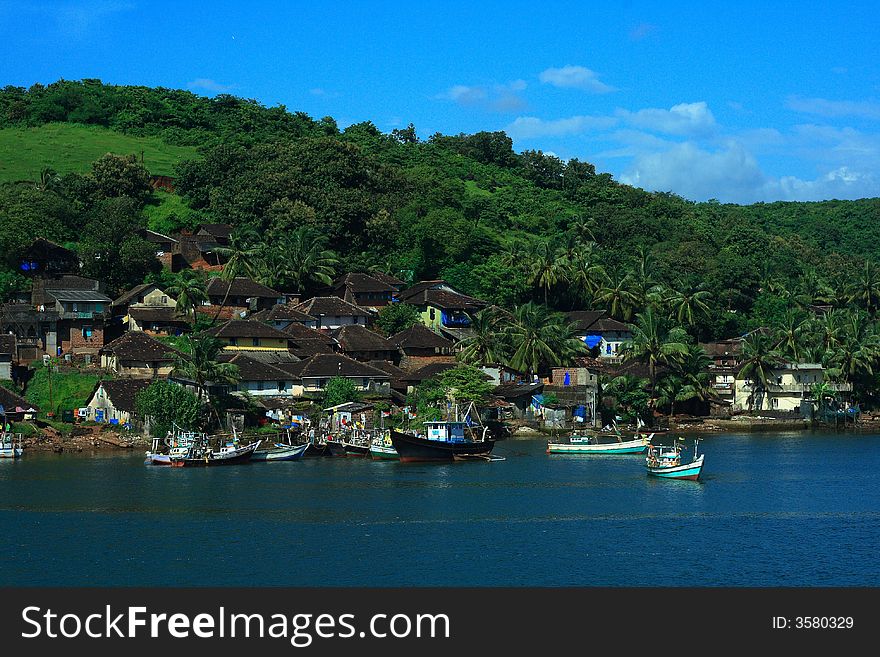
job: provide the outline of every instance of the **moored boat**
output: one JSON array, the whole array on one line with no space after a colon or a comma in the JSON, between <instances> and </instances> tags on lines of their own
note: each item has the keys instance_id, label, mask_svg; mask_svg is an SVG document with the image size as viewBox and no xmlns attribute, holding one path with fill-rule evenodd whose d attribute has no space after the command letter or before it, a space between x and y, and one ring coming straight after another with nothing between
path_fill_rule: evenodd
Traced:
<instances>
[{"instance_id":1,"label":"moored boat","mask_svg":"<svg viewBox=\"0 0 880 657\"><path fill-rule=\"evenodd\" d=\"M646 460L646 468L649 475L670 479L699 480L704 461L704 454L697 455L697 439L694 446L694 457L689 463L682 463L682 446L677 442L672 445L649 445Z\"/></svg>"},{"instance_id":2,"label":"moored boat","mask_svg":"<svg viewBox=\"0 0 880 657\"><path fill-rule=\"evenodd\" d=\"M401 462L446 462L460 460L480 459L489 460L491 452L495 444L495 440L487 438L488 428L471 420L471 411L474 410L474 417L479 418L473 403L460 421L457 405L453 404L453 409L450 415L451 419L425 422L425 435L394 429L390 430L390 440L397 453Z\"/></svg>"},{"instance_id":3,"label":"moored boat","mask_svg":"<svg viewBox=\"0 0 880 657\"><path fill-rule=\"evenodd\" d=\"M8 458L13 459L22 457L24 452L22 444L22 434L15 434L11 432L3 431L0 435L0 458Z\"/></svg>"},{"instance_id":4,"label":"moored boat","mask_svg":"<svg viewBox=\"0 0 880 657\"><path fill-rule=\"evenodd\" d=\"M371 442L369 454L373 460L399 460L399 454L391 442L390 431L384 431L382 435L378 436Z\"/></svg>"},{"instance_id":5,"label":"moored boat","mask_svg":"<svg viewBox=\"0 0 880 657\"><path fill-rule=\"evenodd\" d=\"M176 433L169 432L164 438L153 438L151 449L145 453L145 465L171 466L174 459L185 458L194 445L206 442L207 438L206 434L197 432L183 430L175 425Z\"/></svg>"},{"instance_id":6,"label":"moored boat","mask_svg":"<svg viewBox=\"0 0 880 657\"><path fill-rule=\"evenodd\" d=\"M267 449L254 451L251 457L251 461L259 462L280 461L293 461L301 459L311 444L307 443L299 445L291 445L280 443L275 443L275 447Z\"/></svg>"},{"instance_id":7,"label":"moored boat","mask_svg":"<svg viewBox=\"0 0 880 657\"><path fill-rule=\"evenodd\" d=\"M234 440L225 442L218 451L211 450L207 440L198 442L191 447L185 456L180 457L176 456L171 458L171 466L176 467L196 467L222 465L234 465L249 462L253 454L262 442L258 440L245 446L241 446Z\"/></svg>"},{"instance_id":8,"label":"moored boat","mask_svg":"<svg viewBox=\"0 0 880 657\"><path fill-rule=\"evenodd\" d=\"M547 453L576 454L639 454L645 452L653 434L637 434L634 438L626 440L621 435L597 433L599 434L573 435L563 442L548 441Z\"/></svg>"}]
</instances>

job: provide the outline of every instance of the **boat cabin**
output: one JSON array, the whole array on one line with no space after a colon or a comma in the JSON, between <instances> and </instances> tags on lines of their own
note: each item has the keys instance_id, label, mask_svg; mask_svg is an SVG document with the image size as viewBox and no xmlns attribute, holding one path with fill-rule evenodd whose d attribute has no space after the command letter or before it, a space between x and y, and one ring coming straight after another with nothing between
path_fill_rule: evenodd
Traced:
<instances>
[{"instance_id":1,"label":"boat cabin","mask_svg":"<svg viewBox=\"0 0 880 657\"><path fill-rule=\"evenodd\" d=\"M465 431L465 422L443 421L433 421L431 422L426 422L426 436L428 440L432 440L444 442L466 442Z\"/></svg>"}]
</instances>

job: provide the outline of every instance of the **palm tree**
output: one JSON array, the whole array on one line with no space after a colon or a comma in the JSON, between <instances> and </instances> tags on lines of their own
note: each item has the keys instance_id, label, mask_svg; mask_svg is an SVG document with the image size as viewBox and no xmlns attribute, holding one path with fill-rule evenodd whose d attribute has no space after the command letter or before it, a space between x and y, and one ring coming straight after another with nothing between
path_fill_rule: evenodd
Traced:
<instances>
[{"instance_id":1,"label":"palm tree","mask_svg":"<svg viewBox=\"0 0 880 657\"><path fill-rule=\"evenodd\" d=\"M604 399L612 397L617 401L618 405L623 407L627 413L636 416L646 416L650 410L650 398L645 389L649 382L645 379L629 374L616 377L609 381L602 380L601 393ZM647 416L641 418L646 420Z\"/></svg>"},{"instance_id":2,"label":"palm tree","mask_svg":"<svg viewBox=\"0 0 880 657\"><path fill-rule=\"evenodd\" d=\"M752 398L757 405L757 410L761 410L763 406L763 400L767 390L773 380L773 372L782 360L780 355L775 349L769 336L759 331L753 331L743 340L742 351L743 361L738 377L750 379L753 391Z\"/></svg>"},{"instance_id":3,"label":"palm tree","mask_svg":"<svg viewBox=\"0 0 880 657\"><path fill-rule=\"evenodd\" d=\"M805 269L798 281L794 291L794 300L800 307L806 307L818 303L829 303L833 299L834 291L828 284L819 274L815 268L810 267Z\"/></svg>"},{"instance_id":4,"label":"palm tree","mask_svg":"<svg viewBox=\"0 0 880 657\"><path fill-rule=\"evenodd\" d=\"M674 374L670 374L663 377L658 384L656 390L657 397L656 402L656 407L663 407L668 405L670 408L670 417L675 416L675 402L684 402L697 396L697 391L680 376Z\"/></svg>"},{"instance_id":5,"label":"palm tree","mask_svg":"<svg viewBox=\"0 0 880 657\"><path fill-rule=\"evenodd\" d=\"M176 299L176 313L191 321L195 322L195 308L208 300L206 289L206 281L203 274L195 270L187 269L179 273L174 282L168 289L169 294Z\"/></svg>"},{"instance_id":6,"label":"palm tree","mask_svg":"<svg viewBox=\"0 0 880 657\"><path fill-rule=\"evenodd\" d=\"M516 308L511 322L505 331L510 343L512 354L508 364L515 369L532 375L537 373L544 367L570 363L574 357L587 353L586 344L577 336L573 325L567 322L561 313L552 313L546 307L529 302Z\"/></svg>"},{"instance_id":7,"label":"palm tree","mask_svg":"<svg viewBox=\"0 0 880 657\"><path fill-rule=\"evenodd\" d=\"M207 388L207 383L230 385L237 383L240 378L238 367L231 363L223 363L216 361L222 345L216 338L206 335L202 335L197 337L187 336L183 351L176 357L174 365L174 374L196 384L200 403L206 400L210 403L210 395ZM219 415L214 408L219 423Z\"/></svg>"},{"instance_id":8,"label":"palm tree","mask_svg":"<svg viewBox=\"0 0 880 657\"><path fill-rule=\"evenodd\" d=\"M310 227L302 226L280 238L277 251L287 266L283 271L283 279L275 283L289 285L293 291L303 292L310 283L330 285L336 272L336 267L339 263L339 258L335 252L327 248L327 238Z\"/></svg>"},{"instance_id":9,"label":"palm tree","mask_svg":"<svg viewBox=\"0 0 880 657\"><path fill-rule=\"evenodd\" d=\"M596 302L606 306L613 317L627 321L631 318L633 311L638 303L638 298L630 275L618 271L611 275L606 274L600 286L595 295Z\"/></svg>"},{"instance_id":10,"label":"palm tree","mask_svg":"<svg viewBox=\"0 0 880 657\"><path fill-rule=\"evenodd\" d=\"M503 363L509 361L509 350L501 319L502 315L498 307L488 307L472 315L471 335L462 340L459 344L461 348L458 357L461 362L473 365L483 365Z\"/></svg>"},{"instance_id":11,"label":"palm tree","mask_svg":"<svg viewBox=\"0 0 880 657\"><path fill-rule=\"evenodd\" d=\"M866 259L864 268L861 272L857 280L852 283L849 290L849 298L850 302L860 305L867 310L869 314L873 316L875 314L880 303L880 274L872 263Z\"/></svg>"},{"instance_id":12,"label":"palm tree","mask_svg":"<svg viewBox=\"0 0 880 657\"><path fill-rule=\"evenodd\" d=\"M807 339L806 334L809 326L801 313L789 309L785 312L780 325L776 328L774 348L782 356L792 361L800 361L804 355Z\"/></svg>"},{"instance_id":13,"label":"palm tree","mask_svg":"<svg viewBox=\"0 0 880 657\"><path fill-rule=\"evenodd\" d=\"M226 259L223 269L220 275L220 279L228 283L223 299L212 320L212 324L216 322L227 302L232 285L232 281L237 277L243 275L252 276L255 272L257 257L259 253L260 236L252 226L239 226L230 234L229 246L219 246L215 248L216 253Z\"/></svg>"},{"instance_id":14,"label":"palm tree","mask_svg":"<svg viewBox=\"0 0 880 657\"><path fill-rule=\"evenodd\" d=\"M708 302L712 297L711 293L700 288L689 290L671 290L665 300L670 310L670 318L675 319L678 323L692 327L696 324L697 319L701 317L708 317L710 312Z\"/></svg>"},{"instance_id":15,"label":"palm tree","mask_svg":"<svg viewBox=\"0 0 880 657\"><path fill-rule=\"evenodd\" d=\"M841 329L839 344L831 349L828 360L829 368L828 373L831 378L840 379L846 382L851 382L863 375L872 375L880 355L880 335L877 334L875 325L870 320L866 313L862 311L850 311L846 316Z\"/></svg>"},{"instance_id":16,"label":"palm tree","mask_svg":"<svg viewBox=\"0 0 880 657\"><path fill-rule=\"evenodd\" d=\"M581 247L575 251L568 263L568 269L566 277L575 290L577 295L585 302L590 303L599 288L599 283L607 277L602 266L598 261L598 255L594 246L590 244Z\"/></svg>"},{"instance_id":17,"label":"palm tree","mask_svg":"<svg viewBox=\"0 0 880 657\"><path fill-rule=\"evenodd\" d=\"M695 394L693 396L703 402L717 401L719 396L712 384L708 369L713 361L699 344L688 344L687 353L682 356L675 365L675 371L683 379L684 383L692 388Z\"/></svg>"},{"instance_id":18,"label":"palm tree","mask_svg":"<svg viewBox=\"0 0 880 657\"><path fill-rule=\"evenodd\" d=\"M654 277L655 260L650 250L642 244L638 248L638 257L633 270L630 275L632 282L633 291L636 301L634 306L644 309L649 292L657 283Z\"/></svg>"},{"instance_id":19,"label":"palm tree","mask_svg":"<svg viewBox=\"0 0 880 657\"><path fill-rule=\"evenodd\" d=\"M636 315L637 323L630 326L633 334L633 338L623 344L620 351L625 362L634 361L639 361L648 366L651 389L651 396L653 400L657 379L657 366L662 365L672 365L679 362L688 353L687 334L682 328L674 328L667 332L663 332L660 318L656 316L652 308L647 308L645 311Z\"/></svg>"},{"instance_id":20,"label":"palm tree","mask_svg":"<svg viewBox=\"0 0 880 657\"><path fill-rule=\"evenodd\" d=\"M566 272L566 262L561 251L553 247L547 239L536 244L529 256L529 281L532 286L542 288L544 292L544 305L547 305L549 289L565 278Z\"/></svg>"}]
</instances>

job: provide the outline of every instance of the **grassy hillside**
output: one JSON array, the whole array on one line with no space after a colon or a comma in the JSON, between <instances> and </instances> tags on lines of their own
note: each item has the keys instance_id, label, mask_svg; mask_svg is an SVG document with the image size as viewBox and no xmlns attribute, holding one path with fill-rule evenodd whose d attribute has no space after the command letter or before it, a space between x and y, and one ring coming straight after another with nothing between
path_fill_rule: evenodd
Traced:
<instances>
[{"instance_id":1,"label":"grassy hillside","mask_svg":"<svg viewBox=\"0 0 880 657\"><path fill-rule=\"evenodd\" d=\"M40 365L36 369L32 378L28 383L25 398L39 407L41 417L45 417L48 411L53 411L60 418L62 410L70 410L84 406L95 386L101 377L95 374L75 371L66 371L49 374L46 367ZM49 390L50 386L49 376L51 376L51 396Z\"/></svg>"},{"instance_id":2,"label":"grassy hillside","mask_svg":"<svg viewBox=\"0 0 880 657\"><path fill-rule=\"evenodd\" d=\"M182 160L196 158L195 147L168 145L157 137L139 137L122 134L103 127L72 124L52 123L36 127L12 127L0 129L0 182L27 180L38 181L41 168L49 166L61 174L73 172L85 173L90 170L91 163L106 153L143 155L145 167L154 175L173 175L175 165Z\"/></svg>"}]
</instances>

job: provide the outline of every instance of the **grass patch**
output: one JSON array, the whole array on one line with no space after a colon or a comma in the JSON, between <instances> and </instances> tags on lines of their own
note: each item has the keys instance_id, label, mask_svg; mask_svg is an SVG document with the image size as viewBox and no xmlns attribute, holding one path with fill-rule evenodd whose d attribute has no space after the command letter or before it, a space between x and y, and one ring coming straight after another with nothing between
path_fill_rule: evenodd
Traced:
<instances>
[{"instance_id":1,"label":"grass patch","mask_svg":"<svg viewBox=\"0 0 880 657\"><path fill-rule=\"evenodd\" d=\"M168 145L158 137L138 137L122 134L103 127L63 123L53 123L35 127L11 127L0 130L0 182L29 181L38 181L41 169L48 166L61 174L74 172L85 173L90 172L92 162L108 152L121 155L136 154L139 158L142 152L145 166L154 175L174 176L174 165L184 160L198 157L196 149L192 147Z\"/></svg>"},{"instance_id":2,"label":"grass patch","mask_svg":"<svg viewBox=\"0 0 880 657\"><path fill-rule=\"evenodd\" d=\"M144 208L144 212L147 217L149 229L165 235L169 235L182 229L194 229L199 222L198 214L188 207L179 196L159 188Z\"/></svg>"},{"instance_id":3,"label":"grass patch","mask_svg":"<svg viewBox=\"0 0 880 657\"><path fill-rule=\"evenodd\" d=\"M85 406L91 393L99 380L106 377L102 377L96 374L76 371L62 371L49 373L47 367L39 366L28 383L25 398L40 409L39 417L46 418L49 411L54 411L55 417L60 419L62 410L72 410ZM50 376L51 378L51 404L50 401Z\"/></svg>"}]
</instances>

